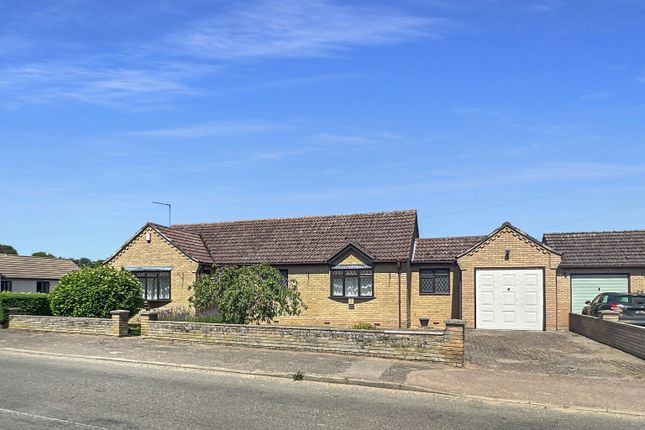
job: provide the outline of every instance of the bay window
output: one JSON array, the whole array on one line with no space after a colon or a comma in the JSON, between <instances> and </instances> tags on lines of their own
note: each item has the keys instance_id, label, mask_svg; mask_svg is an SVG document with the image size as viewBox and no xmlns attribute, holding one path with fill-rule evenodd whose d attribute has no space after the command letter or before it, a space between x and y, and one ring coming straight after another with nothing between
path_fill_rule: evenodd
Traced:
<instances>
[{"instance_id":1,"label":"bay window","mask_svg":"<svg viewBox=\"0 0 645 430\"><path fill-rule=\"evenodd\" d=\"M373 270L368 270L332 270L331 283L331 293L332 297L344 297L349 298L374 297L373 284Z\"/></svg>"},{"instance_id":2,"label":"bay window","mask_svg":"<svg viewBox=\"0 0 645 430\"><path fill-rule=\"evenodd\" d=\"M144 294L143 296L144 300L153 301L169 301L171 298L171 284L170 271L133 271L133 275L138 278L142 285L144 290Z\"/></svg>"}]
</instances>

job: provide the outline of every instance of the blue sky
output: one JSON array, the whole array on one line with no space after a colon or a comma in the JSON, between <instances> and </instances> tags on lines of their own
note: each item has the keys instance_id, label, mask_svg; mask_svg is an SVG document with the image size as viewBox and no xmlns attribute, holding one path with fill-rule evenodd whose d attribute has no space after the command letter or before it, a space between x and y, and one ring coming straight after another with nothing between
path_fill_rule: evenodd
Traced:
<instances>
[{"instance_id":1,"label":"blue sky","mask_svg":"<svg viewBox=\"0 0 645 430\"><path fill-rule=\"evenodd\" d=\"M175 1L95 1L5 2L0 10L0 157L2 161L0 243L12 244L23 255L42 249L61 256L102 258L111 254L146 221L167 222L165 208L150 204L153 200L173 203L173 221L182 223L272 217L361 212L417 208L422 237L487 233L507 220L540 238L543 232L644 228L645 197L645 4L640 1L471 1L415 0L395 2L269 1L190 1L190 7Z\"/></svg>"}]
</instances>

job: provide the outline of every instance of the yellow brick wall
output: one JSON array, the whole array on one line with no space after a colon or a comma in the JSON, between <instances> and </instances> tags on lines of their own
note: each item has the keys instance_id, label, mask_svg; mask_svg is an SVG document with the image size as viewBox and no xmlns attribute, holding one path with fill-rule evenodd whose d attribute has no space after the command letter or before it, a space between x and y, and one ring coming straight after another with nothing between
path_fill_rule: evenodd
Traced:
<instances>
[{"instance_id":1,"label":"yellow brick wall","mask_svg":"<svg viewBox=\"0 0 645 430\"><path fill-rule=\"evenodd\" d=\"M187 288L195 282L198 264L171 245L152 228L148 227L132 241L112 259L107 263L117 268L129 266L172 266L171 277L171 301L167 303L159 302L160 308L188 308L191 293ZM151 242L149 243L145 240L146 233L151 233Z\"/></svg>"},{"instance_id":2,"label":"yellow brick wall","mask_svg":"<svg viewBox=\"0 0 645 430\"><path fill-rule=\"evenodd\" d=\"M430 318L428 327L445 327L445 321L456 316L455 307L455 300L459 295L460 277L461 273L456 265L445 266L429 265L413 265L411 275L411 328L417 328L422 327L418 318L425 317ZM420 281L419 274L421 269L450 269L450 295L420 295Z\"/></svg>"},{"instance_id":3,"label":"yellow brick wall","mask_svg":"<svg viewBox=\"0 0 645 430\"><path fill-rule=\"evenodd\" d=\"M558 318L563 324L561 328L568 328L568 316L571 306L571 274L629 274L629 280L630 292L636 292L640 290L645 291L645 269L617 268L595 268L593 269L559 269L557 272L557 284L559 295L560 308Z\"/></svg>"},{"instance_id":4,"label":"yellow brick wall","mask_svg":"<svg viewBox=\"0 0 645 430\"><path fill-rule=\"evenodd\" d=\"M358 257L353 254L350 253L340 262L337 264L344 265L349 265L364 264L364 262L358 258Z\"/></svg>"},{"instance_id":5,"label":"yellow brick wall","mask_svg":"<svg viewBox=\"0 0 645 430\"><path fill-rule=\"evenodd\" d=\"M354 309L350 309L348 299L330 298L330 269L325 265L299 266L288 266L290 280L296 280L304 302L309 307L299 316L292 317L282 316L275 319L273 324L286 325L298 325L350 327L354 324L364 322L374 324L384 328L396 328L399 324L399 277L396 264L376 264L374 271L374 298L368 299L354 298ZM400 273L402 310L405 308L406 273ZM405 314L403 310L401 317L405 327Z\"/></svg>"},{"instance_id":6,"label":"yellow brick wall","mask_svg":"<svg viewBox=\"0 0 645 430\"><path fill-rule=\"evenodd\" d=\"M562 304L558 315L558 305L556 297L556 270L560 263L561 257L534 243L509 227L505 227L481 246L457 260L462 273L462 318L466 321L467 327L475 327L475 268L544 268L545 295L544 300L546 308L546 330L566 329L566 319L562 321ZM504 260L506 249L511 250L509 260Z\"/></svg>"}]
</instances>

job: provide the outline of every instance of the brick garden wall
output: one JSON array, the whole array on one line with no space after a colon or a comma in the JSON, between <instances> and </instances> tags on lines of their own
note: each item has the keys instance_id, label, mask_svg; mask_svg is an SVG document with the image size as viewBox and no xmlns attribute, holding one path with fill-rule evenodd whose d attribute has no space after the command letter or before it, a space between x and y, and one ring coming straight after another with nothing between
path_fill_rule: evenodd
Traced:
<instances>
[{"instance_id":1,"label":"brick garden wall","mask_svg":"<svg viewBox=\"0 0 645 430\"><path fill-rule=\"evenodd\" d=\"M459 320L447 320L445 330L355 330L349 329L246 325L218 324L183 322L156 321L154 312L142 312L141 317L141 334L148 339L189 341L238 346L334 353L401 359L439 362L459 367L463 367L464 357L464 323Z\"/></svg>"},{"instance_id":2,"label":"brick garden wall","mask_svg":"<svg viewBox=\"0 0 645 430\"><path fill-rule=\"evenodd\" d=\"M645 327L641 327L624 323L609 321L594 317L570 313L569 316L569 330L590 338L596 341L626 352L642 359L645 359Z\"/></svg>"},{"instance_id":3,"label":"brick garden wall","mask_svg":"<svg viewBox=\"0 0 645 430\"><path fill-rule=\"evenodd\" d=\"M52 332L75 334L101 335L121 337L128 335L128 311L113 311L111 319L101 318L88 318L66 317L23 315L12 314L8 325L8 329L15 330L22 330Z\"/></svg>"}]
</instances>

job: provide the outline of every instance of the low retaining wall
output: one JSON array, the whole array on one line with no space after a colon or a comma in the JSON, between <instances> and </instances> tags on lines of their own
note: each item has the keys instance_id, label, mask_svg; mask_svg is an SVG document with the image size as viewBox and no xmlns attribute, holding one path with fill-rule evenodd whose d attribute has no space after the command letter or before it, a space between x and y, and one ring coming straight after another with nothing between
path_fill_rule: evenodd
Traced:
<instances>
[{"instance_id":1,"label":"low retaining wall","mask_svg":"<svg viewBox=\"0 0 645 430\"><path fill-rule=\"evenodd\" d=\"M128 336L128 321L129 311L118 310L111 312L112 319L100 318L88 318L22 315L13 313L13 308L7 329L16 330L23 330L95 335L102 335L119 337Z\"/></svg>"},{"instance_id":2,"label":"low retaining wall","mask_svg":"<svg viewBox=\"0 0 645 430\"><path fill-rule=\"evenodd\" d=\"M464 322L460 320L448 320L445 330L363 330L324 328L296 327L261 325L244 325L157 321L155 312L141 312L141 335L148 339L189 341L236 346L347 354L410 360L433 361L462 367L464 363Z\"/></svg>"},{"instance_id":3,"label":"low retaining wall","mask_svg":"<svg viewBox=\"0 0 645 430\"><path fill-rule=\"evenodd\" d=\"M645 359L645 327L641 327L609 320L613 316L607 315L603 315L604 319L589 316L574 314L569 314L569 330L610 346L619 349L642 359Z\"/></svg>"}]
</instances>

